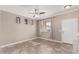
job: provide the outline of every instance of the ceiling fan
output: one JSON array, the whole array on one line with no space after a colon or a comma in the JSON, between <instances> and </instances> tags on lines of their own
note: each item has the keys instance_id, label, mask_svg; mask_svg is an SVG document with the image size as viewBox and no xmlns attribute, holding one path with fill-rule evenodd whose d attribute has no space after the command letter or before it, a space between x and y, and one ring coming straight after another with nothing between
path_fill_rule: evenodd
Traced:
<instances>
[{"instance_id":1,"label":"ceiling fan","mask_svg":"<svg viewBox=\"0 0 79 59\"><path fill-rule=\"evenodd\" d=\"M39 9L34 9L28 14L33 14L33 17L36 17L42 15L40 14L45 14L47 12L40 12Z\"/></svg>"}]
</instances>

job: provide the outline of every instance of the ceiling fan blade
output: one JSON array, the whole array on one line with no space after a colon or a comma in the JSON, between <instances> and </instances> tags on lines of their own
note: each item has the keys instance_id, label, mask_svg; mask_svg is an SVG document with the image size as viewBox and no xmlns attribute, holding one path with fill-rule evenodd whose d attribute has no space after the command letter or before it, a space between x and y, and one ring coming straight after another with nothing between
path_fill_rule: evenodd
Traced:
<instances>
[{"instance_id":1,"label":"ceiling fan blade","mask_svg":"<svg viewBox=\"0 0 79 59\"><path fill-rule=\"evenodd\" d=\"M32 16L35 17L35 15Z\"/></svg>"},{"instance_id":2,"label":"ceiling fan blade","mask_svg":"<svg viewBox=\"0 0 79 59\"><path fill-rule=\"evenodd\" d=\"M40 12L40 14L45 14L47 12Z\"/></svg>"}]
</instances>

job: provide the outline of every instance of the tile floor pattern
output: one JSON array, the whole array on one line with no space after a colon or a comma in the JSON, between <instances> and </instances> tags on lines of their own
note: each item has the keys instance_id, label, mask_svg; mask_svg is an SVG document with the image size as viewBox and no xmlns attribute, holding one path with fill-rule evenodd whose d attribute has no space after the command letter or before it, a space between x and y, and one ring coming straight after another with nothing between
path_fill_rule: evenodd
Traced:
<instances>
[{"instance_id":1,"label":"tile floor pattern","mask_svg":"<svg viewBox=\"0 0 79 59\"><path fill-rule=\"evenodd\" d=\"M62 43L52 42L47 40L41 39L36 39L28 41L22 43L10 46L0 49L0 53L3 54L71 54L72 52L72 45Z\"/></svg>"}]
</instances>

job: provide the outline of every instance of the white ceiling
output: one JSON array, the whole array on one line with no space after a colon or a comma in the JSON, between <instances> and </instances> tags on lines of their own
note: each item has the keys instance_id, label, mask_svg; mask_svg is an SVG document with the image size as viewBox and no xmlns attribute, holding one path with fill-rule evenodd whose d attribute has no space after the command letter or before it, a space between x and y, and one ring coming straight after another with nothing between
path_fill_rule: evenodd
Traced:
<instances>
[{"instance_id":1,"label":"white ceiling","mask_svg":"<svg viewBox=\"0 0 79 59\"><path fill-rule=\"evenodd\" d=\"M52 16L62 11L68 10L69 9L64 9L64 5L0 5L0 9L6 11L18 14L24 16L34 19L45 19L43 18L54 17ZM33 18L32 16L34 15L28 13L34 9L39 9L40 13L42 11L47 13L41 15L37 18ZM78 4L77 6L75 5L74 7L73 5L71 9L76 8L78 8Z\"/></svg>"}]
</instances>

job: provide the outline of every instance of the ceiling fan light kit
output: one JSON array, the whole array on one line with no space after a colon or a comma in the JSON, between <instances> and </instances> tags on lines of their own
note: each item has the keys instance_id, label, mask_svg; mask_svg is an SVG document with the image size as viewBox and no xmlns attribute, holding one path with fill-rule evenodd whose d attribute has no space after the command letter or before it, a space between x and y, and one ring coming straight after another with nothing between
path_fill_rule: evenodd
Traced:
<instances>
[{"instance_id":1,"label":"ceiling fan light kit","mask_svg":"<svg viewBox=\"0 0 79 59\"><path fill-rule=\"evenodd\" d=\"M47 12L40 12L39 9L33 9L33 12L29 14L33 14L33 17L38 17L42 14L45 14Z\"/></svg>"}]
</instances>

